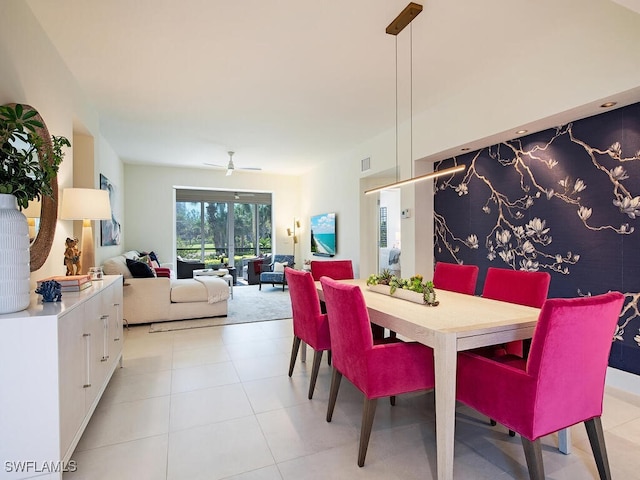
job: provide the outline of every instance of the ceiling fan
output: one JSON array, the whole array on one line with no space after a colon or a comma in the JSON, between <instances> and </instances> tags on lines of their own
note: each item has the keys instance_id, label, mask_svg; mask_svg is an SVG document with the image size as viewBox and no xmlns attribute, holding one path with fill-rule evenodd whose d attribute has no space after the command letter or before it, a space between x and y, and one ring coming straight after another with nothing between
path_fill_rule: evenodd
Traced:
<instances>
[{"instance_id":1,"label":"ceiling fan","mask_svg":"<svg viewBox=\"0 0 640 480\"><path fill-rule=\"evenodd\" d=\"M205 165L211 166L219 168L227 168L226 176L230 176L234 170L248 170L259 171L263 169L256 167L238 167L236 168L233 162L233 158L234 152L229 150L229 161L227 166L209 163L205 163Z\"/></svg>"}]
</instances>

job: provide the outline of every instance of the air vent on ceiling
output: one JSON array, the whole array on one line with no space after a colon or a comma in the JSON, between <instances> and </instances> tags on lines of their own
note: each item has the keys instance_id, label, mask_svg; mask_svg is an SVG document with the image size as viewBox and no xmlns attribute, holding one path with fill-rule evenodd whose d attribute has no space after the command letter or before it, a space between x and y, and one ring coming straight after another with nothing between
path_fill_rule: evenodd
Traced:
<instances>
[{"instance_id":1,"label":"air vent on ceiling","mask_svg":"<svg viewBox=\"0 0 640 480\"><path fill-rule=\"evenodd\" d=\"M361 172L363 172L369 170L370 170L370 157L368 157L366 158L361 160Z\"/></svg>"}]
</instances>

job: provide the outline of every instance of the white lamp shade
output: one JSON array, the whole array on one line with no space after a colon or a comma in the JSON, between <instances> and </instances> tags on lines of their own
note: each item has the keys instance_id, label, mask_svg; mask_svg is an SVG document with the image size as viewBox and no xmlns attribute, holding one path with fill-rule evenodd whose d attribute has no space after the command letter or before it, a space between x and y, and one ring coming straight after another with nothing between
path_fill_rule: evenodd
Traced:
<instances>
[{"instance_id":1,"label":"white lamp shade","mask_svg":"<svg viewBox=\"0 0 640 480\"><path fill-rule=\"evenodd\" d=\"M63 190L61 205L60 218L64 220L104 220L111 219L111 210L108 191L104 190L81 188L68 188Z\"/></svg>"}]
</instances>

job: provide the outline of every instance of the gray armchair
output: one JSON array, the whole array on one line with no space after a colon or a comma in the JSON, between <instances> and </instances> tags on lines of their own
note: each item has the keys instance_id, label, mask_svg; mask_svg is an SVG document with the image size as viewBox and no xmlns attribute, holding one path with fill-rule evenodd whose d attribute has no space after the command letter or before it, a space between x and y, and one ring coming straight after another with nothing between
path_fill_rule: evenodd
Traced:
<instances>
[{"instance_id":1,"label":"gray armchair","mask_svg":"<svg viewBox=\"0 0 640 480\"><path fill-rule=\"evenodd\" d=\"M293 268L294 264L294 259L293 255L274 255L270 264L263 264L259 280L259 291L263 283L273 284L271 285L281 284L284 292L286 281L283 267L281 271L276 269L276 263Z\"/></svg>"},{"instance_id":2,"label":"gray armchair","mask_svg":"<svg viewBox=\"0 0 640 480\"><path fill-rule=\"evenodd\" d=\"M199 269L205 269L205 263L195 260L183 260L177 259L177 279L192 278L193 276L193 271Z\"/></svg>"}]
</instances>

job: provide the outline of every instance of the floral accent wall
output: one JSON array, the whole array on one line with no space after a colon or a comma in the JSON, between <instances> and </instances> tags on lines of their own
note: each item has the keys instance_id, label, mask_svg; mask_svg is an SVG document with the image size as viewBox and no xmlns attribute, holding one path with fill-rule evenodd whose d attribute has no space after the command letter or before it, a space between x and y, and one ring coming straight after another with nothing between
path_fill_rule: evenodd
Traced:
<instances>
[{"instance_id":1,"label":"floral accent wall","mask_svg":"<svg viewBox=\"0 0 640 480\"><path fill-rule=\"evenodd\" d=\"M640 375L640 315L638 304L640 293L640 103L632 105L438 162L435 166L436 170L462 164L467 166L465 172L436 179L434 205L434 253L436 261L476 264L480 267L477 295L481 293L487 268L495 267L551 273L549 297L570 297L601 294L613 289L624 293L626 299L612 343L610 366Z\"/></svg>"}]
</instances>

